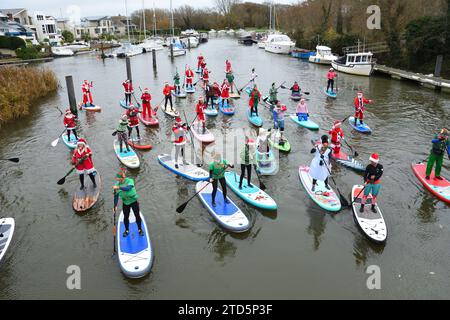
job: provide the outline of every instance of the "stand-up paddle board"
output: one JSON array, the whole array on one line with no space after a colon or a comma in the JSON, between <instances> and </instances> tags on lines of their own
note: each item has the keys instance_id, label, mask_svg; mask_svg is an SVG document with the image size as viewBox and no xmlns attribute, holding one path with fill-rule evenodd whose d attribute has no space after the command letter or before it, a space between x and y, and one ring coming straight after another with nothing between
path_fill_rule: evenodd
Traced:
<instances>
[{"instance_id":1,"label":"stand-up paddle board","mask_svg":"<svg viewBox=\"0 0 450 320\"><path fill-rule=\"evenodd\" d=\"M271 175L275 173L277 171L278 167L275 157L272 150L268 150L270 151L266 153L260 153L257 149L256 152L256 165L258 172L262 175Z\"/></svg>"},{"instance_id":2,"label":"stand-up paddle board","mask_svg":"<svg viewBox=\"0 0 450 320\"><path fill-rule=\"evenodd\" d=\"M207 143L213 142L215 139L213 134L205 127L205 131L203 133L203 129L200 123L199 122L194 122L190 128L195 138L202 142Z\"/></svg>"},{"instance_id":3,"label":"stand-up paddle board","mask_svg":"<svg viewBox=\"0 0 450 320\"><path fill-rule=\"evenodd\" d=\"M101 107L97 105L92 105L84 106L83 103L79 103L78 106L80 110L93 111L97 112L101 111Z\"/></svg>"},{"instance_id":4,"label":"stand-up paddle board","mask_svg":"<svg viewBox=\"0 0 450 320\"><path fill-rule=\"evenodd\" d=\"M177 93L174 91L171 92L174 97L179 98L186 98L187 95L186 92L181 91L178 93Z\"/></svg>"},{"instance_id":5,"label":"stand-up paddle board","mask_svg":"<svg viewBox=\"0 0 450 320\"><path fill-rule=\"evenodd\" d=\"M167 106L167 110L163 107L161 106L162 111L166 114L172 117L176 117L180 115L179 111L175 108L171 109L170 106Z\"/></svg>"},{"instance_id":6,"label":"stand-up paddle board","mask_svg":"<svg viewBox=\"0 0 450 320\"><path fill-rule=\"evenodd\" d=\"M291 114L290 119L299 125L311 130L319 130L319 128L320 128L318 124L308 119L307 121L299 121L297 115L292 115Z\"/></svg>"},{"instance_id":7,"label":"stand-up paddle board","mask_svg":"<svg viewBox=\"0 0 450 320\"><path fill-rule=\"evenodd\" d=\"M332 91L334 92L328 90L328 92L326 88L325 87L324 92L328 97L335 99L337 98L337 92Z\"/></svg>"},{"instance_id":8,"label":"stand-up paddle board","mask_svg":"<svg viewBox=\"0 0 450 320\"><path fill-rule=\"evenodd\" d=\"M230 115L230 116L235 114L235 107L228 104L229 103L224 103L222 107L222 101L220 101L219 104L219 108L221 112L225 115Z\"/></svg>"},{"instance_id":9,"label":"stand-up paddle board","mask_svg":"<svg viewBox=\"0 0 450 320\"><path fill-rule=\"evenodd\" d=\"M144 276L150 272L153 261L153 252L148 230L142 211L140 215L142 222L141 227L144 234L140 236L133 211L131 210L129 220L129 233L126 237L122 237L125 230L123 210L119 216L118 221L116 238L117 242L117 251L119 266L124 275L130 278L139 278Z\"/></svg>"},{"instance_id":10,"label":"stand-up paddle board","mask_svg":"<svg viewBox=\"0 0 450 320\"><path fill-rule=\"evenodd\" d=\"M251 114L251 112L249 108L247 111L247 117L250 123L258 127L261 127L263 125L263 121L261 117L258 116L254 113Z\"/></svg>"},{"instance_id":11,"label":"stand-up paddle board","mask_svg":"<svg viewBox=\"0 0 450 320\"><path fill-rule=\"evenodd\" d=\"M358 171L365 171L365 169L364 165L360 162L356 160L351 156L349 156L341 150L338 154L337 154L333 152L330 154L331 158L335 160L338 163L343 165L344 166L354 169Z\"/></svg>"},{"instance_id":12,"label":"stand-up paddle board","mask_svg":"<svg viewBox=\"0 0 450 320\"><path fill-rule=\"evenodd\" d=\"M196 166L187 161L183 164L181 156L179 159L180 163L178 164L178 168L175 167L175 163L171 156L167 154L159 154L158 159L159 163L171 171L183 177L193 181L205 181L209 180L209 173L203 169Z\"/></svg>"},{"instance_id":13,"label":"stand-up paddle board","mask_svg":"<svg viewBox=\"0 0 450 320\"><path fill-rule=\"evenodd\" d=\"M270 135L269 136L268 140L270 145L275 148L283 152L290 152L291 150L291 146L288 140L284 135L283 138L283 142L280 142L280 139L281 135L279 131L276 131Z\"/></svg>"},{"instance_id":14,"label":"stand-up paddle board","mask_svg":"<svg viewBox=\"0 0 450 320\"><path fill-rule=\"evenodd\" d=\"M443 177L442 176L443 180L439 180L435 178L435 173L433 168L429 181L426 178L426 170L427 164L423 163L416 163L418 164L413 163L411 166L413 171L416 176L425 187L429 191L435 196L439 199L447 203L450 203L450 181Z\"/></svg>"},{"instance_id":15,"label":"stand-up paddle board","mask_svg":"<svg viewBox=\"0 0 450 320\"><path fill-rule=\"evenodd\" d=\"M194 86L190 87L186 86L185 91L186 93L190 94L195 93L196 90Z\"/></svg>"},{"instance_id":16,"label":"stand-up paddle board","mask_svg":"<svg viewBox=\"0 0 450 320\"><path fill-rule=\"evenodd\" d=\"M367 134L372 132L371 128L364 122L365 123L361 124L359 118L356 126L355 122L355 118L354 117L350 117L348 120L348 122L352 128L359 132L363 133L367 133Z\"/></svg>"},{"instance_id":17,"label":"stand-up paddle board","mask_svg":"<svg viewBox=\"0 0 450 320\"><path fill-rule=\"evenodd\" d=\"M254 185L249 186L246 178L243 179L242 188L243 189L239 189L239 185L240 177L234 172L226 172L225 177L227 185L241 198L245 201L258 208L269 210L277 210L277 205L275 201L265 192L261 190L261 189Z\"/></svg>"},{"instance_id":18,"label":"stand-up paddle board","mask_svg":"<svg viewBox=\"0 0 450 320\"><path fill-rule=\"evenodd\" d=\"M222 190L218 187L215 199L216 206L212 206L212 193L213 189L212 184L205 181L201 181L196 183L196 190L200 199L214 219L216 220L219 225L228 230L239 233L240 232L244 232L250 229L250 222L241 210L227 197L229 203L225 203L224 200ZM199 191L204 187L203 191Z\"/></svg>"},{"instance_id":19,"label":"stand-up paddle board","mask_svg":"<svg viewBox=\"0 0 450 320\"><path fill-rule=\"evenodd\" d=\"M77 189L73 196L72 202L73 208L76 212L84 212L92 208L98 201L101 190L101 180L99 172L94 172L94 175L96 183L96 188L94 188L91 179L85 177L85 188L81 191L78 186Z\"/></svg>"},{"instance_id":20,"label":"stand-up paddle board","mask_svg":"<svg viewBox=\"0 0 450 320\"><path fill-rule=\"evenodd\" d=\"M236 92L231 92L230 94L230 98L234 99L238 99L240 98L240 94Z\"/></svg>"},{"instance_id":21,"label":"stand-up paddle board","mask_svg":"<svg viewBox=\"0 0 450 320\"><path fill-rule=\"evenodd\" d=\"M125 144L123 144L123 149L121 153L120 150L120 145L118 140L116 139L113 144L115 153L121 163L125 165L127 167L132 169L137 168L140 166L140 161L136 153L131 146L129 147L130 151L127 151Z\"/></svg>"},{"instance_id":22,"label":"stand-up paddle board","mask_svg":"<svg viewBox=\"0 0 450 320\"><path fill-rule=\"evenodd\" d=\"M205 110L204 108L204 113L208 116L217 116L218 114L218 113L217 109L209 107L208 106Z\"/></svg>"},{"instance_id":23,"label":"stand-up paddle board","mask_svg":"<svg viewBox=\"0 0 450 320\"><path fill-rule=\"evenodd\" d=\"M124 101L126 100L120 100L119 102L121 107L128 110L130 107L131 106Z\"/></svg>"},{"instance_id":24,"label":"stand-up paddle board","mask_svg":"<svg viewBox=\"0 0 450 320\"><path fill-rule=\"evenodd\" d=\"M154 126L158 125L159 122L156 116L156 113L153 109L152 111L152 117L147 113L144 118L142 111L138 115L139 120L145 125L148 126Z\"/></svg>"},{"instance_id":25,"label":"stand-up paddle board","mask_svg":"<svg viewBox=\"0 0 450 320\"><path fill-rule=\"evenodd\" d=\"M15 222L13 218L1 218L0 221L0 263L1 263L10 245L15 228Z\"/></svg>"},{"instance_id":26,"label":"stand-up paddle board","mask_svg":"<svg viewBox=\"0 0 450 320\"><path fill-rule=\"evenodd\" d=\"M309 167L299 166L299 174L300 180L307 193L312 200L323 209L333 212L338 212L341 208L341 204L338 196L330 186L330 190L326 189L323 181L318 181L315 187L315 191L312 191L312 179L309 173L310 169Z\"/></svg>"},{"instance_id":27,"label":"stand-up paddle board","mask_svg":"<svg viewBox=\"0 0 450 320\"><path fill-rule=\"evenodd\" d=\"M135 149L140 150L148 150L152 149L152 145L141 138L142 139L133 138L128 140L128 144Z\"/></svg>"},{"instance_id":28,"label":"stand-up paddle board","mask_svg":"<svg viewBox=\"0 0 450 320\"><path fill-rule=\"evenodd\" d=\"M63 142L67 147L71 149L75 149L78 141L75 137L75 136L71 130L70 137L70 142L68 139L67 132L65 132L62 134L62 138Z\"/></svg>"},{"instance_id":29,"label":"stand-up paddle board","mask_svg":"<svg viewBox=\"0 0 450 320\"><path fill-rule=\"evenodd\" d=\"M376 213L373 212L371 208L373 199L371 194L369 195L366 201L364 209L362 213L360 211L363 195L362 189L363 191L364 186L355 185L352 189L352 204L353 214L355 222L363 233L365 235L371 240L377 243L382 243L386 241L388 232L382 213L377 204L375 204Z\"/></svg>"}]
</instances>

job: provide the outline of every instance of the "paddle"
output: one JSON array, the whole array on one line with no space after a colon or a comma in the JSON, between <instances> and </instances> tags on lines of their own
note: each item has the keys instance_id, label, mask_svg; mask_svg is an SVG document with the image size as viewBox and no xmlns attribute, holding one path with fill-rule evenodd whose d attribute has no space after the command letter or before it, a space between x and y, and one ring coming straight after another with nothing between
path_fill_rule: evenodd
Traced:
<instances>
[{"instance_id":1,"label":"paddle","mask_svg":"<svg viewBox=\"0 0 450 320\"><path fill-rule=\"evenodd\" d=\"M260 176L258 172L257 167L255 164L254 167L260 186L260 188L262 191L266 190L266 186L264 184L261 180Z\"/></svg>"},{"instance_id":2,"label":"paddle","mask_svg":"<svg viewBox=\"0 0 450 320\"><path fill-rule=\"evenodd\" d=\"M186 74L187 63L185 66L185 70L183 79L183 83L182 87L184 90L185 86Z\"/></svg>"},{"instance_id":3,"label":"paddle","mask_svg":"<svg viewBox=\"0 0 450 320\"><path fill-rule=\"evenodd\" d=\"M55 106L56 109L61 113L60 116L64 114L59 108L60 107Z\"/></svg>"},{"instance_id":4,"label":"paddle","mask_svg":"<svg viewBox=\"0 0 450 320\"><path fill-rule=\"evenodd\" d=\"M81 164L85 160L88 158L86 156L82 158L81 157L80 161L77 162L72 168L64 177L57 181L58 186L59 185L63 185L65 182L66 177L70 175L75 169L77 165Z\"/></svg>"},{"instance_id":5,"label":"paddle","mask_svg":"<svg viewBox=\"0 0 450 320\"><path fill-rule=\"evenodd\" d=\"M199 158L196 152L195 147L194 138L192 133L191 130L188 130L190 135L194 151L194 152L196 159L200 159ZM184 110L183 109L183 114L185 118L186 123L188 123L187 117ZM191 127L194 122L196 119L198 115L199 114L197 114L193 121L189 127ZM197 164L198 167L200 167L204 164L202 162L201 164Z\"/></svg>"},{"instance_id":6,"label":"paddle","mask_svg":"<svg viewBox=\"0 0 450 320\"><path fill-rule=\"evenodd\" d=\"M139 109L141 108L141 104L140 104L135 96L134 92L132 92L132 94L137 104Z\"/></svg>"},{"instance_id":7,"label":"paddle","mask_svg":"<svg viewBox=\"0 0 450 320\"><path fill-rule=\"evenodd\" d=\"M286 81L284 81L281 85L276 88L276 90L277 90L283 86ZM270 93L269 96L268 96L262 100L265 102L270 98Z\"/></svg>"},{"instance_id":8,"label":"paddle","mask_svg":"<svg viewBox=\"0 0 450 320\"><path fill-rule=\"evenodd\" d=\"M113 256L116 252L116 207L114 207L113 210ZM115 191L114 194L115 196Z\"/></svg>"},{"instance_id":9,"label":"paddle","mask_svg":"<svg viewBox=\"0 0 450 320\"><path fill-rule=\"evenodd\" d=\"M0 161L10 161L16 163L17 163L21 160L18 158L11 158L7 159L0 159Z\"/></svg>"},{"instance_id":10,"label":"paddle","mask_svg":"<svg viewBox=\"0 0 450 320\"><path fill-rule=\"evenodd\" d=\"M238 93L240 94L244 88L245 88L253 81L255 81L253 80L259 76L257 75L256 74L255 78L251 79L245 86L240 89L238 89Z\"/></svg>"},{"instance_id":11,"label":"paddle","mask_svg":"<svg viewBox=\"0 0 450 320\"><path fill-rule=\"evenodd\" d=\"M351 146L351 145L348 144L344 138L343 140L344 142L350 149L354 154L354 157L358 157L359 156L358 152L354 150Z\"/></svg>"},{"instance_id":12,"label":"paddle","mask_svg":"<svg viewBox=\"0 0 450 320\"><path fill-rule=\"evenodd\" d=\"M310 95L310 92L300 91L300 94ZM282 84L281 89L291 90L291 89L286 87L283 85Z\"/></svg>"},{"instance_id":13,"label":"paddle","mask_svg":"<svg viewBox=\"0 0 450 320\"><path fill-rule=\"evenodd\" d=\"M57 143L58 145L59 140L64 133L67 129L65 128L58 137L57 139L56 139L51 143L52 147L56 147Z\"/></svg>"},{"instance_id":14,"label":"paddle","mask_svg":"<svg viewBox=\"0 0 450 320\"><path fill-rule=\"evenodd\" d=\"M367 186L366 184L364 187L358 194L355 198L355 201L354 199L348 207L350 207L348 208L352 207L352 206L359 197L363 191L364 191Z\"/></svg>"}]
</instances>

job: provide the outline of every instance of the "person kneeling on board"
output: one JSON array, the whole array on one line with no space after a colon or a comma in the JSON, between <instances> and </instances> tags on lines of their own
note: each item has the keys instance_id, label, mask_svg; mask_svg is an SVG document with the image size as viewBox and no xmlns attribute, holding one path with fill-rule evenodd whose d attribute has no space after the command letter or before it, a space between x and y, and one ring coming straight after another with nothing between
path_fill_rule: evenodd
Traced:
<instances>
[{"instance_id":1,"label":"person kneeling on board","mask_svg":"<svg viewBox=\"0 0 450 320\"><path fill-rule=\"evenodd\" d=\"M132 209L135 217L138 230L140 236L144 236L144 232L142 230L142 221L140 215L140 211L138 199L139 197L136 191L135 187L134 180L126 177L125 173L122 169L116 176L117 183L113 186L114 194L114 211L116 211L119 198L120 197L123 203L123 207L124 221L125 230L122 237L127 237L129 233L129 221L130 209Z\"/></svg>"},{"instance_id":2,"label":"person kneeling on board","mask_svg":"<svg viewBox=\"0 0 450 320\"><path fill-rule=\"evenodd\" d=\"M341 123L340 121L336 121L333 126L329 133L331 136L331 148L333 149L333 153L335 154L339 154L341 149L341 142L344 138L344 133L342 129L340 127Z\"/></svg>"},{"instance_id":3,"label":"person kneeling on board","mask_svg":"<svg viewBox=\"0 0 450 320\"><path fill-rule=\"evenodd\" d=\"M447 128L443 128L437 136L436 134L432 142L432 148L427 165L426 174L426 179L429 180L431 173L433 169L434 163L436 163L435 178L439 180L443 180L444 179L440 176L443 163L445 153L446 151L448 156L450 160L450 153L449 132Z\"/></svg>"},{"instance_id":4,"label":"person kneeling on board","mask_svg":"<svg viewBox=\"0 0 450 320\"><path fill-rule=\"evenodd\" d=\"M364 114L365 108L365 104L369 104L373 102L374 101L365 98L362 92L358 92L356 97L354 101L355 111L355 124L356 126L359 118L360 121L361 126L363 123Z\"/></svg>"},{"instance_id":5,"label":"person kneeling on board","mask_svg":"<svg viewBox=\"0 0 450 320\"><path fill-rule=\"evenodd\" d=\"M176 89L174 88L176 87L170 86L168 82L165 82L165 86L164 87L163 92L165 99L164 111L165 109L167 112L167 102L170 102L170 106L172 112L173 111L173 107L171 91Z\"/></svg>"},{"instance_id":6,"label":"person kneeling on board","mask_svg":"<svg viewBox=\"0 0 450 320\"><path fill-rule=\"evenodd\" d=\"M299 86L297 81L295 81L293 86L289 89L291 90L291 95L294 96L300 96L301 94L301 90Z\"/></svg>"},{"instance_id":7,"label":"person kneeling on board","mask_svg":"<svg viewBox=\"0 0 450 320\"><path fill-rule=\"evenodd\" d=\"M269 91L269 103L273 104L271 105L276 105L278 101L277 94L278 94L278 90L275 86L275 83L272 83L272 85Z\"/></svg>"},{"instance_id":8,"label":"person kneeling on board","mask_svg":"<svg viewBox=\"0 0 450 320\"><path fill-rule=\"evenodd\" d=\"M124 88L125 98L125 102L127 106L131 104L131 98L133 91L133 87L131 81L128 79L122 83L122 84Z\"/></svg>"},{"instance_id":9,"label":"person kneeling on board","mask_svg":"<svg viewBox=\"0 0 450 320\"><path fill-rule=\"evenodd\" d=\"M84 138L80 138L77 143L77 146L73 154L71 162L75 166L77 173L78 171L81 186L79 190L83 190L85 188L84 183L84 174L88 174L93 184L93 187L96 188L97 186L95 180L94 172L96 171L92 159L92 152Z\"/></svg>"},{"instance_id":10,"label":"person kneeling on board","mask_svg":"<svg viewBox=\"0 0 450 320\"><path fill-rule=\"evenodd\" d=\"M190 128L185 122L183 125L181 117L176 117L175 122L175 123L172 128L172 130L175 136L175 141L174 139L173 143L175 147L175 159L174 157L175 168L179 169L178 160L179 154L181 153L183 164L188 164L185 160L185 151L186 137L186 133Z\"/></svg>"},{"instance_id":11,"label":"person kneeling on board","mask_svg":"<svg viewBox=\"0 0 450 320\"><path fill-rule=\"evenodd\" d=\"M365 187L364 190L364 195L362 199L360 210L361 213L364 212L364 208L366 203L366 201L369 195L372 194L372 204L371 208L372 212L377 213L376 206L376 202L381 186L380 179L383 174L383 166L379 162L379 155L375 153L369 158L370 164L366 168L364 176Z\"/></svg>"},{"instance_id":12,"label":"person kneeling on board","mask_svg":"<svg viewBox=\"0 0 450 320\"><path fill-rule=\"evenodd\" d=\"M128 129L128 135L131 139L131 134L134 127L136 129L137 135L138 140L140 140L139 122L138 119L139 109L132 104L131 104L129 109L126 112L126 116L127 114L129 122Z\"/></svg>"},{"instance_id":13,"label":"person kneeling on board","mask_svg":"<svg viewBox=\"0 0 450 320\"><path fill-rule=\"evenodd\" d=\"M72 131L75 137L75 141L78 140L77 134L76 131L76 125L75 118L70 109L67 109L65 113L64 120L63 119L65 128L66 126L68 141L70 141L70 139L71 131Z\"/></svg>"},{"instance_id":14,"label":"person kneeling on board","mask_svg":"<svg viewBox=\"0 0 450 320\"><path fill-rule=\"evenodd\" d=\"M310 167L310 175L313 179L312 186L312 190L314 193L317 181L324 181L325 187L328 191L330 188L328 185L328 180L331 170L330 155L331 151L328 145L328 136L324 134L321 138L321 144L317 143L313 149L311 150L311 154L315 154L315 156L311 162Z\"/></svg>"},{"instance_id":15,"label":"person kneeling on board","mask_svg":"<svg viewBox=\"0 0 450 320\"><path fill-rule=\"evenodd\" d=\"M177 69L176 72L176 73L173 79L174 81L175 92L176 94L180 94L181 90L180 85L180 77Z\"/></svg>"},{"instance_id":16,"label":"person kneeling on board","mask_svg":"<svg viewBox=\"0 0 450 320\"><path fill-rule=\"evenodd\" d=\"M123 114L116 130L120 148L120 153L124 152L123 151L123 142L125 145L128 153L130 150L128 143L128 136L126 130L128 129L129 125L129 120L127 115Z\"/></svg>"},{"instance_id":17,"label":"person kneeling on board","mask_svg":"<svg viewBox=\"0 0 450 320\"><path fill-rule=\"evenodd\" d=\"M248 187L251 188L254 186L251 183L251 179L252 165L256 165L255 156L255 152L254 148L255 144L254 140L246 136L245 139L245 144L241 151L240 155L241 165L241 173L239 185L239 189L242 190L243 179L245 178L245 170L247 170L247 177Z\"/></svg>"},{"instance_id":18,"label":"person kneeling on board","mask_svg":"<svg viewBox=\"0 0 450 320\"><path fill-rule=\"evenodd\" d=\"M333 92L334 92L334 79L338 76L337 73L334 72L334 68L330 68L328 73L327 74L328 83L327 84L327 92L330 92L329 90L331 87L331 92Z\"/></svg>"},{"instance_id":19,"label":"person kneeling on board","mask_svg":"<svg viewBox=\"0 0 450 320\"><path fill-rule=\"evenodd\" d=\"M286 105L282 105L280 101L278 101L276 106L273 111L274 115L274 128L275 130L279 130L281 134L280 136L279 145L283 145L285 141L283 136L284 128L284 119L287 109Z\"/></svg>"},{"instance_id":20,"label":"person kneeling on board","mask_svg":"<svg viewBox=\"0 0 450 320\"><path fill-rule=\"evenodd\" d=\"M309 115L309 111L308 109L304 98L302 98L298 104L296 108L296 114L298 118L298 121L308 121Z\"/></svg>"},{"instance_id":21,"label":"person kneeling on board","mask_svg":"<svg viewBox=\"0 0 450 320\"><path fill-rule=\"evenodd\" d=\"M226 203L231 203L227 198L227 187L225 177L224 177L226 169L229 167L234 169L234 165L229 164L228 160L222 159L221 153L217 153L214 157L214 161L210 164L209 169L209 176L210 180L209 180L213 187L212 196L212 206L216 207L215 198L218 186L218 182L220 182L222 190L224 201Z\"/></svg>"},{"instance_id":22,"label":"person kneeling on board","mask_svg":"<svg viewBox=\"0 0 450 320\"><path fill-rule=\"evenodd\" d=\"M143 109L143 117L146 118L147 113L151 119L153 116L153 111L152 111L150 102L152 98L148 88L144 88L144 90L141 96L141 98Z\"/></svg>"},{"instance_id":23,"label":"person kneeling on board","mask_svg":"<svg viewBox=\"0 0 450 320\"><path fill-rule=\"evenodd\" d=\"M258 115L258 105L261 98L261 94L258 89L256 83L253 87L253 89L250 94L249 106L250 106L250 115L251 117L254 113L257 117Z\"/></svg>"}]
</instances>

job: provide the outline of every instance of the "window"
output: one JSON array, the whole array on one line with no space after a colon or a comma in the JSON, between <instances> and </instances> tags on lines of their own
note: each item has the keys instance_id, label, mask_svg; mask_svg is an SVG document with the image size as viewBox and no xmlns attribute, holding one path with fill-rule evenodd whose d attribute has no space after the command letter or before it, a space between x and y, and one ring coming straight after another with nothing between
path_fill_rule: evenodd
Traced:
<instances>
[{"instance_id":1,"label":"window","mask_svg":"<svg viewBox=\"0 0 450 320\"><path fill-rule=\"evenodd\" d=\"M353 63L355 60L354 61L355 57L353 56L349 56L348 58L348 62L351 63Z\"/></svg>"},{"instance_id":2,"label":"window","mask_svg":"<svg viewBox=\"0 0 450 320\"><path fill-rule=\"evenodd\" d=\"M100 34L100 28L95 28L95 31L94 29L95 34Z\"/></svg>"},{"instance_id":3,"label":"window","mask_svg":"<svg viewBox=\"0 0 450 320\"><path fill-rule=\"evenodd\" d=\"M42 31L45 35L47 33L46 30L45 25L42 25Z\"/></svg>"},{"instance_id":4,"label":"window","mask_svg":"<svg viewBox=\"0 0 450 320\"><path fill-rule=\"evenodd\" d=\"M43 15L38 15L36 16L37 20L41 21L44 20Z\"/></svg>"},{"instance_id":5,"label":"window","mask_svg":"<svg viewBox=\"0 0 450 320\"><path fill-rule=\"evenodd\" d=\"M356 59L356 63L360 63L361 61L361 56L357 56Z\"/></svg>"},{"instance_id":6,"label":"window","mask_svg":"<svg viewBox=\"0 0 450 320\"><path fill-rule=\"evenodd\" d=\"M362 62L365 62L363 63L367 62L368 56L362 56Z\"/></svg>"},{"instance_id":7,"label":"window","mask_svg":"<svg viewBox=\"0 0 450 320\"><path fill-rule=\"evenodd\" d=\"M56 33L55 26L56 25L51 24L49 25L47 25L47 27L48 33L52 33L52 34Z\"/></svg>"}]
</instances>

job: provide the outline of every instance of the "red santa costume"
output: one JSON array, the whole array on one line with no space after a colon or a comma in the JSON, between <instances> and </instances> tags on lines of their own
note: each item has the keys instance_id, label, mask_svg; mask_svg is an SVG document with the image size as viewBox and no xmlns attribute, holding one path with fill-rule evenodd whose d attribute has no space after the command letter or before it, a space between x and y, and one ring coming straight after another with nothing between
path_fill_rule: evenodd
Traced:
<instances>
[{"instance_id":1,"label":"red santa costume","mask_svg":"<svg viewBox=\"0 0 450 320\"><path fill-rule=\"evenodd\" d=\"M76 140L78 139L77 135L76 130L75 131L76 125L75 118L70 109L67 109L65 113L64 119L63 122L67 130L68 141L70 141L70 132L72 131L74 135Z\"/></svg>"},{"instance_id":2,"label":"red santa costume","mask_svg":"<svg viewBox=\"0 0 450 320\"><path fill-rule=\"evenodd\" d=\"M232 72L231 71L231 62L228 60L226 60L226 68L225 72L228 73Z\"/></svg>"},{"instance_id":3,"label":"red santa costume","mask_svg":"<svg viewBox=\"0 0 450 320\"><path fill-rule=\"evenodd\" d=\"M209 78L209 71L206 66L206 65L205 63L205 68L203 70L203 77L204 85L206 86L208 84Z\"/></svg>"},{"instance_id":4,"label":"red santa costume","mask_svg":"<svg viewBox=\"0 0 450 320\"><path fill-rule=\"evenodd\" d=\"M186 81L187 87L188 87L192 88L193 84L194 73L191 68L188 67L185 73L186 77Z\"/></svg>"},{"instance_id":5,"label":"red santa costume","mask_svg":"<svg viewBox=\"0 0 450 320\"><path fill-rule=\"evenodd\" d=\"M89 102L90 105L93 105L93 100L92 96L91 91L90 91L93 86L92 83L88 83L88 80L84 80L84 82L81 87L83 95L83 102L84 106L87 106L87 102Z\"/></svg>"},{"instance_id":6,"label":"red santa costume","mask_svg":"<svg viewBox=\"0 0 450 320\"><path fill-rule=\"evenodd\" d=\"M149 90L148 88L144 88L144 90L141 96L141 98L143 109L143 117L146 118L147 113L151 119L152 115L153 117L153 111L152 111L150 102L152 98L151 93L150 95Z\"/></svg>"},{"instance_id":7,"label":"red santa costume","mask_svg":"<svg viewBox=\"0 0 450 320\"><path fill-rule=\"evenodd\" d=\"M131 103L131 95L133 92L133 88L132 84L130 80L127 80L122 83L122 84L124 88L125 97L125 101L126 105L130 105Z\"/></svg>"},{"instance_id":8,"label":"red santa costume","mask_svg":"<svg viewBox=\"0 0 450 320\"><path fill-rule=\"evenodd\" d=\"M202 95L199 99L195 109L197 116L199 127L202 126L203 130L203 133L205 130L205 117L204 110L206 109L206 105L203 100L203 99Z\"/></svg>"},{"instance_id":9,"label":"red santa costume","mask_svg":"<svg viewBox=\"0 0 450 320\"><path fill-rule=\"evenodd\" d=\"M362 92L358 92L357 96L354 101L355 111L355 124L357 123L357 119L359 119L361 124L363 123L364 114L365 108L365 104L368 104L372 102L372 100L367 99L364 97Z\"/></svg>"},{"instance_id":10,"label":"red santa costume","mask_svg":"<svg viewBox=\"0 0 450 320\"><path fill-rule=\"evenodd\" d=\"M83 173L90 174L95 171L94 165L92 159L92 152L86 142L85 138L80 138L77 143L77 146L73 154L72 159L72 163L75 167L79 175L85 174Z\"/></svg>"},{"instance_id":11,"label":"red santa costume","mask_svg":"<svg viewBox=\"0 0 450 320\"><path fill-rule=\"evenodd\" d=\"M128 130L128 134L131 138L132 129L135 128L136 128L137 136L139 140L140 138L140 134L138 125L139 125L138 117L139 109L132 104L131 104L129 109L127 110L126 115L127 115L129 120Z\"/></svg>"},{"instance_id":12,"label":"red santa costume","mask_svg":"<svg viewBox=\"0 0 450 320\"><path fill-rule=\"evenodd\" d=\"M197 69L200 69L202 65L202 63L204 60L204 58L202 54L200 53L201 54L197 57L198 61Z\"/></svg>"},{"instance_id":13,"label":"red santa costume","mask_svg":"<svg viewBox=\"0 0 450 320\"><path fill-rule=\"evenodd\" d=\"M335 154L339 154L340 152L342 139L344 138L344 133L342 129L340 127L341 123L340 121L336 121L333 126L329 133L331 136L331 143L330 147L333 149L333 153Z\"/></svg>"},{"instance_id":14,"label":"red santa costume","mask_svg":"<svg viewBox=\"0 0 450 320\"><path fill-rule=\"evenodd\" d=\"M226 100L227 102L228 105L229 103L230 94L229 94L231 87L228 81L226 80L224 80L224 81L221 88L222 108L224 105Z\"/></svg>"},{"instance_id":15,"label":"red santa costume","mask_svg":"<svg viewBox=\"0 0 450 320\"><path fill-rule=\"evenodd\" d=\"M175 167L178 168L178 159L180 152L183 159L183 163L185 163L185 153L186 135L187 129L188 131L187 125L183 125L180 117L176 117L175 122L174 126L173 124L172 130L175 136L175 141L174 139L173 143L175 147L175 156L174 160L175 164Z\"/></svg>"}]
</instances>

